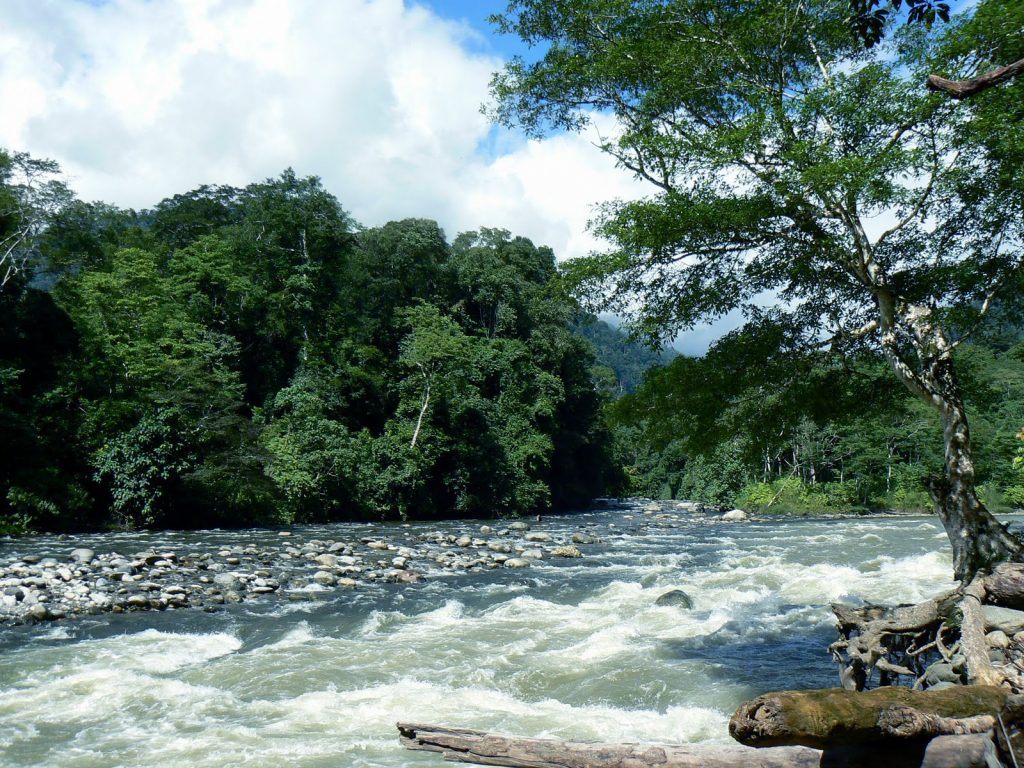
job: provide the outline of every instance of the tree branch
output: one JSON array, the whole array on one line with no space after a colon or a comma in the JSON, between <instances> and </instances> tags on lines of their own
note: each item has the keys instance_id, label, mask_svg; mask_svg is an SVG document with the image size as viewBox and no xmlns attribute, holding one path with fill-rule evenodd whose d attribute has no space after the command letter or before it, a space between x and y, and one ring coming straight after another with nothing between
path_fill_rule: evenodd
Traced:
<instances>
[{"instance_id":1,"label":"tree branch","mask_svg":"<svg viewBox=\"0 0 1024 768\"><path fill-rule=\"evenodd\" d=\"M1008 65L1000 67L977 78L961 80L950 80L935 74L930 75L927 79L927 86L930 90L942 92L948 94L951 98L959 100L964 99L1014 78L1024 72L1024 58Z\"/></svg>"}]
</instances>

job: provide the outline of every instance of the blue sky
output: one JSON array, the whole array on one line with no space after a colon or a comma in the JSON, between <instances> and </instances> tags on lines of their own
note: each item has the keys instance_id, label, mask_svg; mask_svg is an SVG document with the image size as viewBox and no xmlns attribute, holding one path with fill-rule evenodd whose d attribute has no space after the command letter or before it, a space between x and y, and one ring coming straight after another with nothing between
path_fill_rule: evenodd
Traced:
<instances>
[{"instance_id":1,"label":"blue sky","mask_svg":"<svg viewBox=\"0 0 1024 768\"><path fill-rule=\"evenodd\" d=\"M495 53L504 57L510 57L514 55L525 55L528 49L516 36L496 34L492 25L488 24L486 20L490 15L503 13L507 6L506 0L433 0L419 3L431 9L440 16L453 20L466 22L482 35L482 48L484 52Z\"/></svg>"}]
</instances>

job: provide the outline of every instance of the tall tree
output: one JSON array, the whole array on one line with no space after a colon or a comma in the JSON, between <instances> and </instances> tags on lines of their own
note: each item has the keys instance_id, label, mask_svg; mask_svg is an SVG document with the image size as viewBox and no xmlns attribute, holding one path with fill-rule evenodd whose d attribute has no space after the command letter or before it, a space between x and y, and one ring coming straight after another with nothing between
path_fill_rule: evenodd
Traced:
<instances>
[{"instance_id":1,"label":"tall tree","mask_svg":"<svg viewBox=\"0 0 1024 768\"><path fill-rule=\"evenodd\" d=\"M625 168L653 185L655 195L642 200L606 204L597 231L615 245L613 251L569 264L580 293L600 307L634 312L651 335L665 335L744 306L754 325L778 329L776 354L808 354L817 347L845 353L866 346L880 351L903 386L940 414L944 429L944 474L931 479L929 489L953 546L955 574L963 580L1001 560L1022 558L1024 548L978 499L968 419L954 364L954 350L987 313L998 294L1020 284L1022 217L985 182L992 165L987 152L959 139L970 132L968 113L916 87L929 41L909 39L901 49L866 52L848 31L849 5L835 0L661 0L511 0L506 13L493 19L499 28L545 50L535 62L514 59L492 80L496 119L536 135L553 128L582 129L595 112L613 113L620 131L600 145ZM757 310L751 300L770 292L779 298L771 311Z\"/></svg>"},{"instance_id":2,"label":"tall tree","mask_svg":"<svg viewBox=\"0 0 1024 768\"><path fill-rule=\"evenodd\" d=\"M38 257L37 246L38 238L45 229L49 219L71 203L73 195L59 176L60 168L54 161L37 159L24 152L7 153L0 148L0 289L24 268L28 262Z\"/></svg>"}]
</instances>

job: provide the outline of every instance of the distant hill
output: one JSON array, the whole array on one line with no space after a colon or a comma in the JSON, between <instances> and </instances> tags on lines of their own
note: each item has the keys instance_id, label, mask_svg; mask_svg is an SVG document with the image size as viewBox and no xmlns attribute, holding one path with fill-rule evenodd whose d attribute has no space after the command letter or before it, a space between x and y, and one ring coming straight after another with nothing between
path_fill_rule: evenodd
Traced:
<instances>
[{"instance_id":1,"label":"distant hill","mask_svg":"<svg viewBox=\"0 0 1024 768\"><path fill-rule=\"evenodd\" d=\"M584 315L572 324L573 331L590 342L595 347L598 366L609 369L615 374L617 395L633 393L642 380L644 372L653 367L663 365L679 355L678 351L667 347L657 351L645 345L631 340L625 332L592 315Z\"/></svg>"}]
</instances>

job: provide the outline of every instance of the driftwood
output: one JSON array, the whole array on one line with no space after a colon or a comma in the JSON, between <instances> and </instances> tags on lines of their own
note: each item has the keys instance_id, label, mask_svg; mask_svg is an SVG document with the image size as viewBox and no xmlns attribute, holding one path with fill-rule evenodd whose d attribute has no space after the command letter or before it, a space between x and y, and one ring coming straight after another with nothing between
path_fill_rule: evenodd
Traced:
<instances>
[{"instance_id":1,"label":"driftwood","mask_svg":"<svg viewBox=\"0 0 1024 768\"><path fill-rule=\"evenodd\" d=\"M882 711L878 718L877 725L883 735L901 738L909 738L932 737L942 735L959 735L991 732L996 728L997 716L982 714L960 718L948 717L921 711L912 707L900 705L894 705Z\"/></svg>"},{"instance_id":2,"label":"driftwood","mask_svg":"<svg viewBox=\"0 0 1024 768\"><path fill-rule=\"evenodd\" d=\"M994 686L960 686L932 691L916 692L904 687L888 686L861 693L840 688L769 693L742 704L733 715L729 725L730 734L740 743L755 747L793 745L823 748L870 742L894 736L929 736L938 733L968 733L987 730L975 716L989 716L989 729L1008 699L1008 691ZM908 720L908 708L913 714Z\"/></svg>"},{"instance_id":3,"label":"driftwood","mask_svg":"<svg viewBox=\"0 0 1024 768\"><path fill-rule=\"evenodd\" d=\"M840 666L840 681L844 688L861 691L868 687L877 671L877 684L883 686L898 682L901 677L917 690L935 681L926 672L935 661L949 663L960 682L983 685L1003 685L1015 693L1024 693L1024 644L1011 644L1008 658L994 665L991 659L983 604L1012 608L1024 608L1024 563L1005 563L996 567L992 574L978 577L959 589L915 605L890 607L868 605L862 608L833 603L840 637L829 649ZM998 649L1007 649L1004 641Z\"/></svg>"},{"instance_id":4,"label":"driftwood","mask_svg":"<svg viewBox=\"0 0 1024 768\"><path fill-rule=\"evenodd\" d=\"M941 627L954 615L960 596L955 590L915 605L890 607L872 606L857 608L839 603L832 604L841 638L828 647L834 658L842 664L840 678L843 688L863 691L873 670L879 670L880 684L887 685L901 674L917 678L924 672L924 661L920 654L934 645L936 636L941 634Z\"/></svg>"},{"instance_id":5,"label":"driftwood","mask_svg":"<svg viewBox=\"0 0 1024 768\"><path fill-rule=\"evenodd\" d=\"M940 736L930 740L891 740L887 742L835 748L823 751L804 747L773 747L761 749L731 745L653 745L592 743L522 738L441 726L398 723L402 744L409 749L436 752L447 761L516 768L864 768L992 768L995 764L995 747L990 735Z\"/></svg>"},{"instance_id":6,"label":"driftwood","mask_svg":"<svg viewBox=\"0 0 1024 768\"><path fill-rule=\"evenodd\" d=\"M402 744L410 749L441 752L445 760L495 766L511 766L515 768L717 768L735 768L740 765L755 768L817 768L820 763L820 751L801 747L785 747L773 749L757 749L736 745L715 746L699 745L617 744L578 742L523 738L490 734L486 732L440 726L398 723Z\"/></svg>"}]
</instances>

